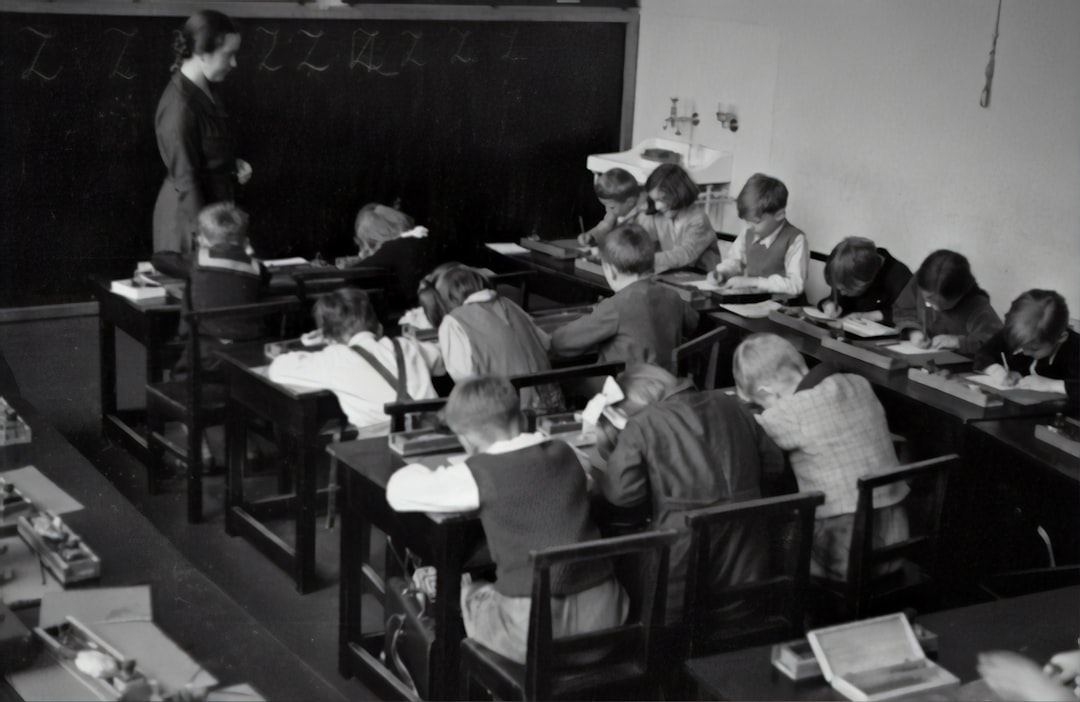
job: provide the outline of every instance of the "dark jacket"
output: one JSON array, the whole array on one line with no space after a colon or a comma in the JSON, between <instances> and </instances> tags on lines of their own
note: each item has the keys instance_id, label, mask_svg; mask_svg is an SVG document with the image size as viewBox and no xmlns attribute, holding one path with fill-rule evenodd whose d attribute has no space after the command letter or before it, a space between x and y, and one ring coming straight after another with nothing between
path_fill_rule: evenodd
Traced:
<instances>
[{"instance_id":1,"label":"dark jacket","mask_svg":"<svg viewBox=\"0 0 1080 702\"><path fill-rule=\"evenodd\" d=\"M941 335L956 335L959 339L958 353L971 356L992 336L1002 328L1001 318L990 304L989 295L977 286L970 291L954 306L947 310L936 310L927 305L913 278L909 283L914 295L915 309L909 312L894 305L894 325L902 331L913 330L923 331L930 337Z\"/></svg>"},{"instance_id":2,"label":"dark jacket","mask_svg":"<svg viewBox=\"0 0 1080 702\"><path fill-rule=\"evenodd\" d=\"M882 266L866 291L858 297L854 297L838 294L836 301L840 308L842 316L855 312L864 312L881 311L883 315L883 324L893 325L894 308L901 310L900 316L913 317L915 302L914 297L915 293L914 286L908 285L912 278L912 273L906 265L891 256L887 250L879 247L876 252L884 258ZM818 309L823 308L825 302L832 300L832 296L822 299L818 304Z\"/></svg>"},{"instance_id":3,"label":"dark jacket","mask_svg":"<svg viewBox=\"0 0 1080 702\"><path fill-rule=\"evenodd\" d=\"M1002 329L989 339L975 354L974 365L975 370L981 370L995 363L1000 364L1005 360L1007 369L1018 373L1023 376L1031 374L1033 366L1036 374L1047 378L1064 380L1068 398L1074 405L1080 397L1080 336L1070 330L1062 346L1050 357L1037 360L1023 353L1014 353L1008 346L1006 331Z\"/></svg>"}]
</instances>

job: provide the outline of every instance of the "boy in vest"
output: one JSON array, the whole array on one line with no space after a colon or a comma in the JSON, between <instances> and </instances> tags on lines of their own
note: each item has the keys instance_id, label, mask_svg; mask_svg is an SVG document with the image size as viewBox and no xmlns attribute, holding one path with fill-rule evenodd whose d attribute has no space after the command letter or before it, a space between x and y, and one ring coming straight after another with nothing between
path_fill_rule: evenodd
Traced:
<instances>
[{"instance_id":1,"label":"boy in vest","mask_svg":"<svg viewBox=\"0 0 1080 702\"><path fill-rule=\"evenodd\" d=\"M507 379L490 376L469 379L456 385L446 404L446 420L470 456L463 462L431 469L415 463L398 470L387 483L387 502L397 511L451 512L478 510L496 568L496 583L476 581L462 587L461 608L467 635L490 649L517 662L525 663L531 603L532 568L529 551L598 539L600 534L590 518L585 473L570 446L535 433L522 433L518 394ZM629 603L610 562L589 561L552 570L552 631L556 638L608 628L625 622Z\"/></svg>"},{"instance_id":2,"label":"boy in vest","mask_svg":"<svg viewBox=\"0 0 1080 702\"><path fill-rule=\"evenodd\" d=\"M737 199L738 216L747 223L747 230L738 237L710 277L718 283L740 288L750 287L789 298L803 297L809 254L805 234L785 219L788 191L780 180L758 173L751 176L740 192Z\"/></svg>"},{"instance_id":3,"label":"boy in vest","mask_svg":"<svg viewBox=\"0 0 1080 702\"><path fill-rule=\"evenodd\" d=\"M615 294L597 304L591 313L554 330L551 341L552 352L561 355L578 355L598 346L600 362L620 361L653 363L671 371L672 353L684 337L693 334L698 324L698 313L673 290L653 280L655 247L647 232L637 224L628 224L615 229L602 240L599 249L605 278Z\"/></svg>"}]
</instances>

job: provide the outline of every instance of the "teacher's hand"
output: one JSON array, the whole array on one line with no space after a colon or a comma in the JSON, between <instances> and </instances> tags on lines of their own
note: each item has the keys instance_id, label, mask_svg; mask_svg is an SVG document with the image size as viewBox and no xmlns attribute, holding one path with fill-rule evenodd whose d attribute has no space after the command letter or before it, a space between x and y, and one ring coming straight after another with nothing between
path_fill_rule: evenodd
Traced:
<instances>
[{"instance_id":1,"label":"teacher's hand","mask_svg":"<svg viewBox=\"0 0 1080 702\"><path fill-rule=\"evenodd\" d=\"M236 173L239 184L243 185L250 181L253 174L253 169L250 163L238 158L236 161Z\"/></svg>"}]
</instances>

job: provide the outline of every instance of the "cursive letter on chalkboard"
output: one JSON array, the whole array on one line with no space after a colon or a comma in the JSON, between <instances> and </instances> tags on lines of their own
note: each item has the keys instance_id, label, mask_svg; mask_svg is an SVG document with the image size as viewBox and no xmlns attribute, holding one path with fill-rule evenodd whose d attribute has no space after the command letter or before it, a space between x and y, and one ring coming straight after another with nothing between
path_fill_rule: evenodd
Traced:
<instances>
[{"instance_id":1,"label":"cursive letter on chalkboard","mask_svg":"<svg viewBox=\"0 0 1080 702\"><path fill-rule=\"evenodd\" d=\"M123 70L122 65L128 48L133 38L138 34L138 30L132 30L128 32L115 27L112 27L105 30L106 34L113 32L117 33L124 37L124 43L117 58L109 77L117 76L126 80L131 80L135 78L137 74L133 72Z\"/></svg>"},{"instance_id":2,"label":"cursive letter on chalkboard","mask_svg":"<svg viewBox=\"0 0 1080 702\"><path fill-rule=\"evenodd\" d=\"M472 31L463 31L456 29L449 30L460 37L459 45L451 59L451 64L459 62L467 64L479 62L477 58L465 55L463 52L470 37Z\"/></svg>"},{"instance_id":3,"label":"cursive letter on chalkboard","mask_svg":"<svg viewBox=\"0 0 1080 702\"><path fill-rule=\"evenodd\" d=\"M361 28L352 32L352 42L349 68L351 70L358 65L362 67L369 73L377 73L384 76L393 76L398 75L398 71L383 71L382 69L385 59L376 63L375 54L375 45L379 32L370 32ZM363 45L357 50L358 39L363 39Z\"/></svg>"},{"instance_id":4,"label":"cursive letter on chalkboard","mask_svg":"<svg viewBox=\"0 0 1080 702\"><path fill-rule=\"evenodd\" d=\"M31 27L22 27L19 31L26 31L39 38L40 42L31 64L28 68L21 73L21 78L26 81L32 76L37 76L43 80L48 81L54 80L62 70L63 66L59 68L51 75L47 75L38 70L37 65L38 61L47 42L55 36L54 34L43 32Z\"/></svg>"},{"instance_id":5,"label":"cursive letter on chalkboard","mask_svg":"<svg viewBox=\"0 0 1080 702\"><path fill-rule=\"evenodd\" d=\"M415 32L406 30L401 33L411 38L412 42L407 50L401 63L402 67L410 64L418 66L424 66L426 62L421 61L413 55L419 54L419 47L423 36L421 32Z\"/></svg>"},{"instance_id":6,"label":"cursive letter on chalkboard","mask_svg":"<svg viewBox=\"0 0 1080 702\"><path fill-rule=\"evenodd\" d=\"M303 29L299 30L301 34L313 40L311 47L303 60L298 65L298 69L306 69L317 72L322 72L330 68L329 64L318 66L312 64L309 60L318 44L320 39L324 35L323 31L312 32Z\"/></svg>"},{"instance_id":7,"label":"cursive letter on chalkboard","mask_svg":"<svg viewBox=\"0 0 1080 702\"><path fill-rule=\"evenodd\" d=\"M515 55L515 46L518 30L515 29L514 31L508 34L500 35L508 39L509 45L505 53L499 59L514 62L528 60L523 56Z\"/></svg>"},{"instance_id":8,"label":"cursive letter on chalkboard","mask_svg":"<svg viewBox=\"0 0 1080 702\"><path fill-rule=\"evenodd\" d=\"M275 72L281 69L283 65L271 66L267 61L276 48L279 30L269 30L261 26L256 29L257 32L261 32L267 35L271 38L271 43L268 50L262 59L258 66L258 70L263 70Z\"/></svg>"}]
</instances>

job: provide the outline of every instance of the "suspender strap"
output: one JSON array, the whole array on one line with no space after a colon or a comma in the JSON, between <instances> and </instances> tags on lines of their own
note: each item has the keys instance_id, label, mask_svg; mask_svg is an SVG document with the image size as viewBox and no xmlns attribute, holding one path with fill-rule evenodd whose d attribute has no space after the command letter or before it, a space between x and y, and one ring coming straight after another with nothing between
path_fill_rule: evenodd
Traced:
<instances>
[{"instance_id":1,"label":"suspender strap","mask_svg":"<svg viewBox=\"0 0 1080 702\"><path fill-rule=\"evenodd\" d=\"M404 354L398 339L390 337L394 350L398 374L397 379L393 376L383 363L378 360L373 354L359 346L349 346L352 350L362 357L397 393L397 401L401 402L414 399L409 395L407 388L407 381Z\"/></svg>"}]
</instances>

